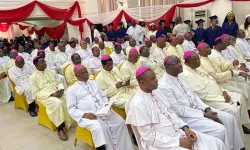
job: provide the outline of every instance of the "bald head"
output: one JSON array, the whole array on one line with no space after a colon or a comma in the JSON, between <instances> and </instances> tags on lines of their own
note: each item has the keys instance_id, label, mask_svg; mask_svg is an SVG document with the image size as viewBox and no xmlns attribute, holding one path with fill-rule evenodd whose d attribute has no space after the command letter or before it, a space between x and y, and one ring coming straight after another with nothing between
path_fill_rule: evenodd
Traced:
<instances>
[{"instance_id":1,"label":"bald head","mask_svg":"<svg viewBox=\"0 0 250 150\"><path fill-rule=\"evenodd\" d=\"M89 76L87 70L84 66L80 65L81 66L75 66L74 71L74 73L77 79L80 81L86 82L89 78Z\"/></svg>"}]
</instances>

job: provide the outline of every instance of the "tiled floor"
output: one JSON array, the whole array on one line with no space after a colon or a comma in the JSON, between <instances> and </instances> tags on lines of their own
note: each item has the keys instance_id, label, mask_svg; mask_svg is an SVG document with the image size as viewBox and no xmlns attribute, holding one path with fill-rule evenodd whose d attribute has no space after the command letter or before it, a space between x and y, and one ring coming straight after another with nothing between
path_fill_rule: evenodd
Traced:
<instances>
[{"instance_id":1,"label":"tiled floor","mask_svg":"<svg viewBox=\"0 0 250 150\"><path fill-rule=\"evenodd\" d=\"M77 146L73 146L74 140L75 131L75 127L71 128L68 134L69 136L69 140L65 142L59 140L56 132L53 132L46 128L37 124L37 117L33 118L29 116L29 114L22 110L18 109L14 109L14 104L15 103L11 102L7 104L0 105L0 150L91 150L87 145L80 141L78 141ZM250 136L247 136L248 145L246 150L250 150ZM139 150L136 147L135 150Z\"/></svg>"}]
</instances>

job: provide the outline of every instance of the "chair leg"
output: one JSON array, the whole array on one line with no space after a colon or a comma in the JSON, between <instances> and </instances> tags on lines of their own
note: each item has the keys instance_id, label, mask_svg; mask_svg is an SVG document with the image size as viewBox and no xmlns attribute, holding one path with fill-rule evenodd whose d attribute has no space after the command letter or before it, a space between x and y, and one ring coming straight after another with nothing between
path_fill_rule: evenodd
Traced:
<instances>
[{"instance_id":1,"label":"chair leg","mask_svg":"<svg viewBox=\"0 0 250 150\"><path fill-rule=\"evenodd\" d=\"M74 142L74 146L76 146L77 142L77 138L75 138Z\"/></svg>"}]
</instances>

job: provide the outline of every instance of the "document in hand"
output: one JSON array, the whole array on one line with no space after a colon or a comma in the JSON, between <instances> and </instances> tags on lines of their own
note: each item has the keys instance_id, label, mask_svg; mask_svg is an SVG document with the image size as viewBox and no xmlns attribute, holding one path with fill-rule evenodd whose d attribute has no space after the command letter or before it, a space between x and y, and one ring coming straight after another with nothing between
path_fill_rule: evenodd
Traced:
<instances>
[{"instance_id":1,"label":"document in hand","mask_svg":"<svg viewBox=\"0 0 250 150\"><path fill-rule=\"evenodd\" d=\"M110 112L112 104L116 101L117 97L118 96L113 96L115 97L111 97L108 104L104 107L96 112L96 116L98 117L107 116L105 115L110 115L111 114L111 110Z\"/></svg>"}]
</instances>

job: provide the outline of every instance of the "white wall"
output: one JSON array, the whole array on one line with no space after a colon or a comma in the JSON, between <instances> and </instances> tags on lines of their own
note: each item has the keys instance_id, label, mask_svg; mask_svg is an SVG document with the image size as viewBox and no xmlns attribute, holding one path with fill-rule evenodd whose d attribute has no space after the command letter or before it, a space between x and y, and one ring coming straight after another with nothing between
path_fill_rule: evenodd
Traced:
<instances>
[{"instance_id":1,"label":"white wall","mask_svg":"<svg viewBox=\"0 0 250 150\"><path fill-rule=\"evenodd\" d=\"M248 14L250 14L250 8L249 10L250 2L232 2L233 4L232 3L233 7L233 12L235 13L236 19L237 22L239 26L245 22L245 16Z\"/></svg>"}]
</instances>

